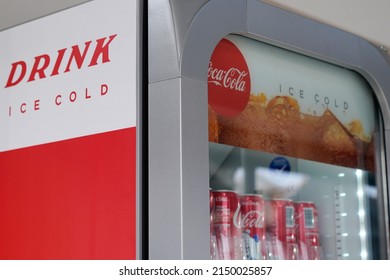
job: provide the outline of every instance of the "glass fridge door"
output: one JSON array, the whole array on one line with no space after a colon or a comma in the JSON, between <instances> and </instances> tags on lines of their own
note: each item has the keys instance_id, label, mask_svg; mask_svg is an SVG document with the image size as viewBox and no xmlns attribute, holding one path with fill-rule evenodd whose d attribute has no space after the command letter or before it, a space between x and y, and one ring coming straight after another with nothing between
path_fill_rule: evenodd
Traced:
<instances>
[{"instance_id":1,"label":"glass fridge door","mask_svg":"<svg viewBox=\"0 0 390 280\"><path fill-rule=\"evenodd\" d=\"M363 78L353 71L238 35L229 35L221 40L214 51L209 64L208 80L209 98L210 214L210 259L380 259L380 224L378 220L381 191L377 176L380 172L379 125L380 116L370 87Z\"/></svg>"}]
</instances>

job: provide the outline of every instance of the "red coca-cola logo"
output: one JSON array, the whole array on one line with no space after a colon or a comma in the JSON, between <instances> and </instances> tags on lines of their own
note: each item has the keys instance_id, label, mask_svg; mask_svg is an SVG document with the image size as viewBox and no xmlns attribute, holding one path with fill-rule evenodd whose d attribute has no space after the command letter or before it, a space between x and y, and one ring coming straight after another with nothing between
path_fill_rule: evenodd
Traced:
<instances>
[{"instance_id":1,"label":"red coca-cola logo","mask_svg":"<svg viewBox=\"0 0 390 280\"><path fill-rule=\"evenodd\" d=\"M212 108L219 114L225 116L235 116L241 113L248 103L250 92L250 73L246 62L241 52L233 43L226 39L222 39L217 45L212 55L209 63L208 76L208 101Z\"/></svg>"}]
</instances>

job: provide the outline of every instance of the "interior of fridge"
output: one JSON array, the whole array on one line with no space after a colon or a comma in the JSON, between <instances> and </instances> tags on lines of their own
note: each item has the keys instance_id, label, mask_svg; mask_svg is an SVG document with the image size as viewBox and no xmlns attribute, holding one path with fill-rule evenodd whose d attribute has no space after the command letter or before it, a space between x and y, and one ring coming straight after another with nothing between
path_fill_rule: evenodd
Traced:
<instances>
[{"instance_id":1,"label":"interior of fridge","mask_svg":"<svg viewBox=\"0 0 390 280\"><path fill-rule=\"evenodd\" d=\"M279 199L290 199L295 202L306 201L314 202L318 210L318 222L321 250L320 255L321 259L375 259L379 257L377 210L378 191L373 173L363 170L343 167L306 160L229 146L209 142L210 166L210 187L214 190L230 190L235 191L239 194L261 194L264 200Z\"/></svg>"}]
</instances>

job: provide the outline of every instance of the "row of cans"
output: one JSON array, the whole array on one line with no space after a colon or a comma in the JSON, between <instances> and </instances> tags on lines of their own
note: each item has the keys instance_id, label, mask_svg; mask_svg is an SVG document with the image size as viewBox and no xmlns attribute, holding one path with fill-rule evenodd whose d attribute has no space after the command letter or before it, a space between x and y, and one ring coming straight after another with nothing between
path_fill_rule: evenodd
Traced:
<instances>
[{"instance_id":1,"label":"row of cans","mask_svg":"<svg viewBox=\"0 0 390 280\"><path fill-rule=\"evenodd\" d=\"M262 196L254 194L241 195L233 191L218 191L210 190L210 259L226 260L239 259L255 259L312 260L321 258L319 237L318 214L316 205L312 202L294 202L288 199L280 199L264 200Z\"/></svg>"}]
</instances>

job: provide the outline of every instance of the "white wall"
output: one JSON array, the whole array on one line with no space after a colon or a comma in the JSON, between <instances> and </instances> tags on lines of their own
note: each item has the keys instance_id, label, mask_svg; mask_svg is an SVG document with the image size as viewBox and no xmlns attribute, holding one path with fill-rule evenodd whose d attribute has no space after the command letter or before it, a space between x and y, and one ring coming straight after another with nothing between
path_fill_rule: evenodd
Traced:
<instances>
[{"instance_id":1,"label":"white wall","mask_svg":"<svg viewBox=\"0 0 390 280\"><path fill-rule=\"evenodd\" d=\"M62 10L89 0L0 0L0 31L13 26L18 25L43 16L53 13L57 11Z\"/></svg>"},{"instance_id":2,"label":"white wall","mask_svg":"<svg viewBox=\"0 0 390 280\"><path fill-rule=\"evenodd\" d=\"M334 26L358 35L372 42L377 45L383 45L390 49L390 0L263 0L263 2L274 4L314 19Z\"/></svg>"},{"instance_id":3,"label":"white wall","mask_svg":"<svg viewBox=\"0 0 390 280\"><path fill-rule=\"evenodd\" d=\"M390 49L390 0L261 0L293 11L356 34L363 37L377 45L383 45ZM72 6L90 0L0 0L0 30L8 28L28 21Z\"/></svg>"}]
</instances>

